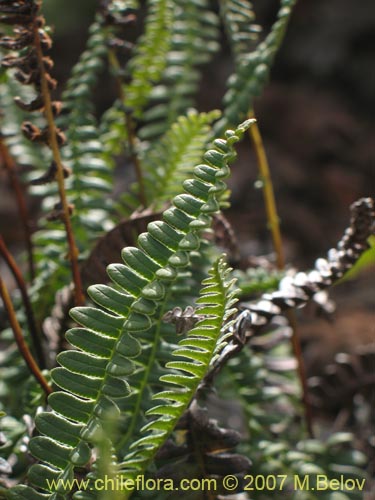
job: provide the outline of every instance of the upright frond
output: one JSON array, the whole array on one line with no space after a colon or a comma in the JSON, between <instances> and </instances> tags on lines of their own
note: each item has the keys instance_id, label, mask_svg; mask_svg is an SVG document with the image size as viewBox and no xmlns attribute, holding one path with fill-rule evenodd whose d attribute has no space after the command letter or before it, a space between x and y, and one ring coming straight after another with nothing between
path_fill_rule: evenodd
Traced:
<instances>
[{"instance_id":1,"label":"upright frond","mask_svg":"<svg viewBox=\"0 0 375 500\"><path fill-rule=\"evenodd\" d=\"M156 209L160 209L175 196L180 192L183 181L191 176L193 168L201 159L211 134L210 123L221 115L217 110L209 113L198 113L191 109L186 117L181 115L178 119L164 135L159 142L155 143L148 151L142 154L142 163L145 183L146 195L149 205L153 204ZM123 197L124 202L133 209L137 208L139 200L130 193ZM138 187L134 185L132 191L138 192Z\"/></svg>"},{"instance_id":2,"label":"upright frond","mask_svg":"<svg viewBox=\"0 0 375 500\"><path fill-rule=\"evenodd\" d=\"M220 11L229 41L231 45L236 64L239 64L242 58L252 51L261 31L261 26L255 23L255 15L252 3L248 0L221 0L220 5Z\"/></svg>"},{"instance_id":3,"label":"upright frond","mask_svg":"<svg viewBox=\"0 0 375 500\"><path fill-rule=\"evenodd\" d=\"M163 402L147 410L147 415L156 418L147 423L141 430L141 438L132 444L130 453L124 458L121 474L142 473L173 429L192 398L204 374L207 370L211 361L218 355L225 345L226 332L229 324L228 319L237 311L233 306L237 300L234 296L233 285L233 279L228 279L230 271L221 257L209 272L210 277L203 281L196 313L204 316L179 344L177 349L173 352L174 359L166 364L169 373L160 377L160 382L166 385L165 390L154 395L153 399Z\"/></svg>"},{"instance_id":4,"label":"upright frond","mask_svg":"<svg viewBox=\"0 0 375 500\"><path fill-rule=\"evenodd\" d=\"M245 118L253 106L254 98L259 96L268 78L273 61L282 41L296 0L281 0L281 4L277 15L277 19L273 25L269 34L252 52L239 53L240 47L236 45L237 49L235 70L228 80L228 90L225 95L223 100L224 108L224 117L216 126L217 133L226 128L229 124L238 122Z\"/></svg>"},{"instance_id":5,"label":"upright frond","mask_svg":"<svg viewBox=\"0 0 375 500\"><path fill-rule=\"evenodd\" d=\"M154 86L149 96L148 107L142 117L142 126L139 132L139 137L143 140L153 142L169 129L179 116L185 115L188 109L194 105L195 96L198 90L200 79L200 67L209 62L218 49L219 23L217 16L211 8L207 0L202 0L198 2L187 0L176 0L174 6L174 20L171 35L171 44L166 57L166 66L161 76L160 82Z\"/></svg>"},{"instance_id":6,"label":"upright frond","mask_svg":"<svg viewBox=\"0 0 375 500\"><path fill-rule=\"evenodd\" d=\"M171 37L174 19L174 4L172 0L149 0L147 4L148 12L145 23L145 32L137 44L134 55L129 64L129 68L131 79L131 83L125 86L125 92L126 104L132 111L135 117L138 118L151 93L153 86L159 82L162 74L166 66L166 57L171 45Z\"/></svg>"}]
</instances>

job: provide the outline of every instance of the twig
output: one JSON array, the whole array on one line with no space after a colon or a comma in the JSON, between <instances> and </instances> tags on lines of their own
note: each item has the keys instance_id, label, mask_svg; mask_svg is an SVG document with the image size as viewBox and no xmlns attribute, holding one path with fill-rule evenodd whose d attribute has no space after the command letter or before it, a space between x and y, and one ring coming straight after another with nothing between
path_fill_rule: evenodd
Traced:
<instances>
[{"instance_id":1,"label":"twig","mask_svg":"<svg viewBox=\"0 0 375 500\"><path fill-rule=\"evenodd\" d=\"M46 394L47 396L54 391L53 390L41 372L27 345L25 341L11 301L7 287L0 276L0 293L9 318L10 324L14 334L15 340L22 356L24 359L31 372Z\"/></svg>"},{"instance_id":2,"label":"twig","mask_svg":"<svg viewBox=\"0 0 375 500\"><path fill-rule=\"evenodd\" d=\"M282 270L285 266L285 262L280 225L280 220L278 215L274 191L269 165L262 139L257 123L256 121L249 129L249 134L254 147L260 176L268 224L271 234L276 257L277 269ZM312 412L308 394L308 390L305 367L302 352L296 316L294 310L288 310L286 316L292 329L292 333L291 342L294 355L297 361L297 370L302 390L302 401L304 409L305 419L308 433L312 438L313 434ZM255 118L254 112L252 111L247 115L251 118Z\"/></svg>"},{"instance_id":3,"label":"twig","mask_svg":"<svg viewBox=\"0 0 375 500\"><path fill-rule=\"evenodd\" d=\"M280 226L273 186L270 170L261 135L256 120L249 129L249 134L253 144L257 160L264 200L268 224L271 234L276 255L276 261L278 269L282 270L285 266L285 263ZM249 118L255 118L254 112L250 112L248 115Z\"/></svg>"},{"instance_id":4,"label":"twig","mask_svg":"<svg viewBox=\"0 0 375 500\"><path fill-rule=\"evenodd\" d=\"M125 117L125 125L127 132L128 142L130 153L130 157L133 163L139 188L139 198L142 205L146 208L147 206L147 200L145 190L144 180L141 163L136 152L136 138L134 132L134 126L131 114L127 109L124 113ZM118 59L113 49L109 50L108 58L110 63L114 70L118 94L122 104L125 105L126 101L123 83L120 77L119 78L120 67Z\"/></svg>"},{"instance_id":5,"label":"twig","mask_svg":"<svg viewBox=\"0 0 375 500\"><path fill-rule=\"evenodd\" d=\"M32 232L29 220L29 215L23 191L16 170L15 164L3 139L0 134L0 156L2 157L4 166L8 174L9 180L16 197L18 210L19 211L20 219L24 229L24 233L25 245L27 253L29 271L31 280L33 280L35 276L35 270L33 254L33 247L31 237Z\"/></svg>"},{"instance_id":6,"label":"twig","mask_svg":"<svg viewBox=\"0 0 375 500\"><path fill-rule=\"evenodd\" d=\"M65 190L64 173L59 147L56 136L56 128L52 109L51 100L43 59L43 55L37 22L34 22L33 27L34 40L41 77L41 88L44 104L44 113L47 121L49 132L49 144L52 151L53 157L57 167L57 181L59 194L62 207L63 217L63 221L65 226L69 250L69 257L71 264L74 286L75 284L75 304L79 305L83 304L85 300L83 295L81 278L78 263L78 250L76 246L71 224L70 213Z\"/></svg>"},{"instance_id":7,"label":"twig","mask_svg":"<svg viewBox=\"0 0 375 500\"><path fill-rule=\"evenodd\" d=\"M31 304L29 298L25 281L17 264L7 247L1 235L0 236L0 253L4 259L12 273L16 281L19 288L25 309L27 321L31 338L33 343L34 350L39 363L39 367L42 369L46 368L45 358L43 352L40 332L37 329Z\"/></svg>"},{"instance_id":8,"label":"twig","mask_svg":"<svg viewBox=\"0 0 375 500\"><path fill-rule=\"evenodd\" d=\"M308 433L310 437L313 437L313 420L312 409L309 396L307 379L305 365L302 353L300 337L298 330L297 320L296 315L294 310L287 310L285 315L289 322L292 331L291 342L294 355L297 361L297 371L302 390L302 401L304 409L305 420Z\"/></svg>"}]
</instances>

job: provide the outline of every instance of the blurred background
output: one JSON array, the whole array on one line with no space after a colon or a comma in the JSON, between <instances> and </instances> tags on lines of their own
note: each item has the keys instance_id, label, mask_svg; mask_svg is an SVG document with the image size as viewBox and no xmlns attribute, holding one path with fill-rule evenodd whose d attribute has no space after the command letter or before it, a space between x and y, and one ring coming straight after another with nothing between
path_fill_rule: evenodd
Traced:
<instances>
[{"instance_id":1,"label":"blurred background","mask_svg":"<svg viewBox=\"0 0 375 500\"><path fill-rule=\"evenodd\" d=\"M375 155L373 117L375 102L375 4L373 0L299 0L293 14L282 49L277 56L270 81L262 97L256 99L255 110L270 163L281 222L287 261L303 269L311 267L315 258L325 253L340 237L349 220L349 205L358 198L375 194ZM314 374L339 351L351 351L358 345L374 341L375 333L374 300L374 268L352 281L347 282L332 292L339 305L335 323L329 323L308 314L304 316L301 327L309 373ZM228 216L237 233L243 253L257 255L270 253L272 249L267 228L261 190L254 188L257 178L256 164L249 142L243 144L231 179L232 203ZM67 1L67 0L44 1L44 10L48 23L54 30L54 44L51 55L55 61L54 75L62 88L71 68L85 44L88 26L92 22L97 2L93 0ZM229 50L224 40L224 49L205 70L198 102L200 111L220 107L226 79L233 68ZM17 210L3 171L1 171L0 200L0 229L8 246L21 251L22 229L17 220ZM266 34L274 19L279 4L278 0L253 0L257 18ZM115 97L114 84L108 75L103 75L96 93L98 115L109 107Z\"/></svg>"}]
</instances>

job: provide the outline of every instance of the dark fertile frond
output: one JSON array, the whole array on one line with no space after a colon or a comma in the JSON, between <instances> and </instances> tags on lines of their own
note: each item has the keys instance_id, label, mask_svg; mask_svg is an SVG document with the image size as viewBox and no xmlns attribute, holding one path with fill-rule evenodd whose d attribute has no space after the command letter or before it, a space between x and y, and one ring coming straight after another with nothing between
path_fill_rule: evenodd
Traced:
<instances>
[{"instance_id":1,"label":"dark fertile frond","mask_svg":"<svg viewBox=\"0 0 375 500\"><path fill-rule=\"evenodd\" d=\"M307 273L300 272L293 276L286 276L280 282L278 290L272 293L262 295L261 299L253 304L246 305L243 311L239 315L233 328L233 342L223 354L207 377L206 382L211 381L216 371L220 371L222 365L245 345L252 336L260 334L273 318L292 308L302 307L318 293L326 289L342 277L350 269L365 250L369 248L368 238L374 233L375 208L373 198L363 198L352 204L350 224L336 248L329 251L326 258L319 258L315 263L315 269Z\"/></svg>"}]
</instances>

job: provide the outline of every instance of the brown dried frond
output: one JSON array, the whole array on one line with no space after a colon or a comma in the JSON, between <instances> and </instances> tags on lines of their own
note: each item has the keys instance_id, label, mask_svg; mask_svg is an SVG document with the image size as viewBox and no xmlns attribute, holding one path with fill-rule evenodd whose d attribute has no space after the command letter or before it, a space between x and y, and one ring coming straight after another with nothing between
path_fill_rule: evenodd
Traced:
<instances>
[{"instance_id":1,"label":"brown dried frond","mask_svg":"<svg viewBox=\"0 0 375 500\"><path fill-rule=\"evenodd\" d=\"M146 211L134 213L130 218L121 222L97 241L87 260L83 264L81 270L82 279L86 286L96 283L106 283L109 279L105 268L112 263L121 262L121 249L127 246L134 246L137 238L139 234L147 230L147 224L160 218L160 212L155 213L150 210L144 210Z\"/></svg>"},{"instance_id":2,"label":"brown dried frond","mask_svg":"<svg viewBox=\"0 0 375 500\"><path fill-rule=\"evenodd\" d=\"M31 16L35 16L39 9L38 5L31 1L23 1L15 0L17 1L11 0L2 0L0 3L0 12L4 13L24 15Z\"/></svg>"},{"instance_id":3,"label":"brown dried frond","mask_svg":"<svg viewBox=\"0 0 375 500\"><path fill-rule=\"evenodd\" d=\"M52 161L50 166L47 171L43 175L38 178L31 180L30 183L32 185L43 185L52 182L57 179L56 178L57 172L57 167L56 162ZM71 175L71 171L68 167L64 166L63 167L64 178L66 178L70 176Z\"/></svg>"},{"instance_id":4,"label":"brown dried frond","mask_svg":"<svg viewBox=\"0 0 375 500\"><path fill-rule=\"evenodd\" d=\"M49 136L50 132L48 127L41 129L35 125L28 121L24 121L22 125L21 129L23 133L27 138L33 142L42 143L49 145ZM66 137L64 133L60 129L56 128L55 132L57 141L59 146L63 146L66 142Z\"/></svg>"},{"instance_id":5,"label":"brown dried frond","mask_svg":"<svg viewBox=\"0 0 375 500\"><path fill-rule=\"evenodd\" d=\"M39 94L35 99L28 103L26 103L18 96L14 97L14 102L22 109L26 111L39 111L43 109L44 107L44 102L41 96Z\"/></svg>"},{"instance_id":6,"label":"brown dried frond","mask_svg":"<svg viewBox=\"0 0 375 500\"><path fill-rule=\"evenodd\" d=\"M375 200L371 198L363 198L352 204L351 211L350 225L346 230L336 249L331 249L326 258L317 259L314 269L307 273L299 272L292 276L287 276L280 281L279 290L272 293L263 294L260 300L252 304L244 304L244 310L239 314L235 323L231 328L233 337L231 341L205 377L200 387L209 386L216 375L230 358L235 355L255 336L264 332L274 318L279 316L285 311L291 308L302 307L318 293L328 288L348 271L369 246L368 239L375 231Z\"/></svg>"},{"instance_id":7,"label":"brown dried frond","mask_svg":"<svg viewBox=\"0 0 375 500\"><path fill-rule=\"evenodd\" d=\"M11 54L4 57L2 61L3 67L16 69L14 76L22 85L33 85L37 92L37 96L29 103L24 102L19 96L15 98L16 104L22 109L29 112L45 110L45 98L42 94L42 79L46 80L49 91L56 89L57 82L49 73L53 66L53 60L43 53L52 47L52 40L44 29L45 23L44 17L39 12L41 5L33 0L21 1L0 1L0 22L13 25L13 36L4 36L0 38L0 47L16 51L25 50L17 55ZM22 127L23 134L32 141L49 144L49 134L47 130L41 130L29 122L25 122ZM65 135L57 128L54 132L60 148L65 142ZM52 111L55 116L60 113L61 105L58 101L52 103ZM42 53L42 57L38 49L39 43Z\"/></svg>"},{"instance_id":8,"label":"brown dried frond","mask_svg":"<svg viewBox=\"0 0 375 500\"><path fill-rule=\"evenodd\" d=\"M309 387L312 398L312 403L321 411L337 411L344 408L352 409L354 399L357 394L363 394L369 400L375 396L374 387L375 389L375 344L371 344L364 346L359 346L354 353L350 354L344 353L340 353L336 355L334 362L326 367L323 374L318 377L313 377L309 379Z\"/></svg>"},{"instance_id":9,"label":"brown dried frond","mask_svg":"<svg viewBox=\"0 0 375 500\"><path fill-rule=\"evenodd\" d=\"M61 202L59 202L54 205L54 209L47 215L46 219L49 221L54 221L59 220L63 221L65 217L65 215ZM72 204L68 204L68 209L69 215L70 217L73 213L74 209L74 205Z\"/></svg>"},{"instance_id":10,"label":"brown dried frond","mask_svg":"<svg viewBox=\"0 0 375 500\"><path fill-rule=\"evenodd\" d=\"M264 294L259 302L250 304L237 320L237 328L246 336L252 336L255 330L265 325L274 317L279 315L287 309L304 305L313 297L330 286L347 272L365 250L369 248L367 240L374 231L375 211L375 203L373 198L363 198L351 205L351 215L350 226L346 230L336 249L330 249L327 258L319 258L315 263L315 269L307 273L300 272L292 276L286 276L280 283L279 290L270 294Z\"/></svg>"},{"instance_id":11,"label":"brown dried frond","mask_svg":"<svg viewBox=\"0 0 375 500\"><path fill-rule=\"evenodd\" d=\"M21 127L22 132L25 136L28 139L33 142L46 142L47 135L46 135L48 131L44 131L44 132L38 127L32 123L28 121L24 121Z\"/></svg>"},{"instance_id":12,"label":"brown dried frond","mask_svg":"<svg viewBox=\"0 0 375 500\"><path fill-rule=\"evenodd\" d=\"M10 50L20 50L25 48L29 46L33 41L33 34L28 31L24 31L23 33L18 33L17 37L3 36L0 40L0 47Z\"/></svg>"},{"instance_id":13,"label":"brown dried frond","mask_svg":"<svg viewBox=\"0 0 375 500\"><path fill-rule=\"evenodd\" d=\"M54 116L56 117L57 116L61 113L62 107L62 102L60 101L53 101L51 104L52 111Z\"/></svg>"}]
</instances>

